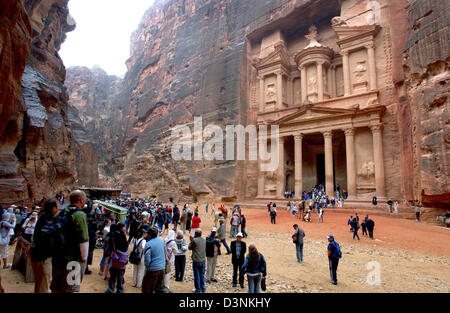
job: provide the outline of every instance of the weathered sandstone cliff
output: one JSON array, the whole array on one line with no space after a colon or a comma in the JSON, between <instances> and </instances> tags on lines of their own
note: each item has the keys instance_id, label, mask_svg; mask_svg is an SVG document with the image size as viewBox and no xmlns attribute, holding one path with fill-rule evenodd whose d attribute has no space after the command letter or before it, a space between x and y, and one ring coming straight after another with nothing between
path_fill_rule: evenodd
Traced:
<instances>
[{"instance_id":1,"label":"weathered sandstone cliff","mask_svg":"<svg viewBox=\"0 0 450 313\"><path fill-rule=\"evenodd\" d=\"M1 17L0 49L2 61L1 75L6 84L1 86L2 109L0 119L1 140L0 145L1 156L0 161L0 202L6 204L30 204L43 196L51 197L60 191L68 191L76 185L85 185L97 184L97 155L92 145L86 138L86 133L77 119L77 115L68 104L67 92L64 86L65 74L64 64L59 56L58 51L68 32L75 28L75 22L68 13L67 0L40 0L10 1L0 1Z\"/></svg>"}]
</instances>

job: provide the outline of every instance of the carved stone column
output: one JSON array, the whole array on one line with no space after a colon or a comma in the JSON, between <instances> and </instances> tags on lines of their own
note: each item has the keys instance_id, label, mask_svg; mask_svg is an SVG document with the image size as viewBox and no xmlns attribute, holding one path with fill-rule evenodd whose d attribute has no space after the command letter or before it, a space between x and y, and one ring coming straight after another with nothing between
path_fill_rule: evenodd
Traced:
<instances>
[{"instance_id":1,"label":"carved stone column","mask_svg":"<svg viewBox=\"0 0 450 313\"><path fill-rule=\"evenodd\" d=\"M294 135L295 145L295 196L296 198L300 198L303 190L302 173L302 143L303 135L300 133Z\"/></svg>"},{"instance_id":2,"label":"carved stone column","mask_svg":"<svg viewBox=\"0 0 450 313\"><path fill-rule=\"evenodd\" d=\"M277 71L276 73L277 77L277 107L278 109L282 109L283 107L283 101L282 84L282 79L283 79L281 71Z\"/></svg>"},{"instance_id":3,"label":"carved stone column","mask_svg":"<svg viewBox=\"0 0 450 313\"><path fill-rule=\"evenodd\" d=\"M259 111L260 113L264 112L265 104L265 95L264 76L258 76L259 81L260 85L260 96Z\"/></svg>"},{"instance_id":4,"label":"carved stone column","mask_svg":"<svg viewBox=\"0 0 450 313\"><path fill-rule=\"evenodd\" d=\"M385 180L384 159L383 153L382 130L382 124L377 124L379 125L374 125L370 127L373 135L373 146L374 156L375 170L375 174L376 194L377 198L386 198Z\"/></svg>"},{"instance_id":5,"label":"carved stone column","mask_svg":"<svg viewBox=\"0 0 450 313\"><path fill-rule=\"evenodd\" d=\"M323 62L319 62L321 61L317 62L317 71L318 89L318 100L319 102L323 101L324 88L323 83Z\"/></svg>"},{"instance_id":6,"label":"carved stone column","mask_svg":"<svg viewBox=\"0 0 450 313\"><path fill-rule=\"evenodd\" d=\"M284 168L285 164L284 163L284 139L283 137L279 137L278 151L279 159L279 163L277 173L277 196L283 198L284 198L285 179Z\"/></svg>"},{"instance_id":7,"label":"carved stone column","mask_svg":"<svg viewBox=\"0 0 450 313\"><path fill-rule=\"evenodd\" d=\"M369 78L370 90L372 91L377 89L377 80L375 58L374 44L373 43L366 46L367 51L368 55L369 74Z\"/></svg>"},{"instance_id":8,"label":"carved stone column","mask_svg":"<svg viewBox=\"0 0 450 313\"><path fill-rule=\"evenodd\" d=\"M347 181L347 189L349 198L356 198L356 163L355 159L354 136L354 128L345 128L346 149Z\"/></svg>"},{"instance_id":9,"label":"carved stone column","mask_svg":"<svg viewBox=\"0 0 450 313\"><path fill-rule=\"evenodd\" d=\"M334 183L333 162L332 139L332 131L324 131L323 134L324 138L325 158L325 187L327 195L331 198L333 196L334 192Z\"/></svg>"},{"instance_id":10,"label":"carved stone column","mask_svg":"<svg viewBox=\"0 0 450 313\"><path fill-rule=\"evenodd\" d=\"M343 66L344 86L344 96L349 96L351 92L350 91L350 77L349 58L349 52L347 51L342 51L343 61Z\"/></svg>"},{"instance_id":11,"label":"carved stone column","mask_svg":"<svg viewBox=\"0 0 450 313\"><path fill-rule=\"evenodd\" d=\"M304 104L307 98L307 78L306 69L303 65L300 69L301 73L301 94L302 104Z\"/></svg>"},{"instance_id":12,"label":"carved stone column","mask_svg":"<svg viewBox=\"0 0 450 313\"><path fill-rule=\"evenodd\" d=\"M292 77L288 77L287 86L287 103L290 105L294 105L294 101L293 90L294 89L293 82L294 79Z\"/></svg>"},{"instance_id":13,"label":"carved stone column","mask_svg":"<svg viewBox=\"0 0 450 313\"><path fill-rule=\"evenodd\" d=\"M262 161L261 158L258 158L258 189L257 191L258 197L264 197L265 193L265 172L261 170ZM264 146L267 140L268 139L264 136L262 136L260 135L258 140L259 142L259 146Z\"/></svg>"}]
</instances>

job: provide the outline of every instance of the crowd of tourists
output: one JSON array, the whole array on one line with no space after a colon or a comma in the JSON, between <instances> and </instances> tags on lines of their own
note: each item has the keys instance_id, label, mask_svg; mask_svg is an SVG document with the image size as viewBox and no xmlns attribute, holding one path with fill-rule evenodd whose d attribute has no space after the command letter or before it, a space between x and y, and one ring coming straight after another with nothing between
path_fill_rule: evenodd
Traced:
<instances>
[{"instance_id":1,"label":"crowd of tourists","mask_svg":"<svg viewBox=\"0 0 450 313\"><path fill-rule=\"evenodd\" d=\"M193 292L206 292L206 284L217 282L215 272L222 245L226 250L226 255L231 254L231 262L233 266L232 286L244 288L245 274L247 277L249 293L258 293L264 285L266 274L266 263L263 255L259 252L254 244L247 245L243 239L248 237L246 230L246 219L239 206L230 208L230 212L222 204L215 213L215 204L211 207L215 225L206 238L202 238L201 222L198 205L192 211L188 203L180 209L177 205L164 205L159 202L140 199L119 199L106 201L126 209L127 214L125 219L107 207L92 202L83 191L75 190L70 195L70 203L66 208L63 204L65 198L59 194L53 199L42 199L34 209L13 207L6 210L0 207L2 219L0 248L3 260L3 268L11 268L11 264L7 264L8 246L14 244L19 237L31 245L31 262L34 276L36 293L68 293L79 292L84 276L93 274L88 266L92 266L94 250L98 248L103 250L102 259L99 265L99 275L108 282L106 293L123 293L125 272L128 264L132 264L133 276L133 287L140 288L143 293L169 293L171 277L176 281L183 281L185 276L186 254L191 251L194 286ZM226 226L229 220L230 226L230 248L226 241ZM72 270L78 270L79 275L71 276ZM0 292L4 292L0 277ZM189 239L184 238L186 233Z\"/></svg>"},{"instance_id":2,"label":"crowd of tourists","mask_svg":"<svg viewBox=\"0 0 450 313\"><path fill-rule=\"evenodd\" d=\"M4 269L12 267L7 262L9 245L13 245L20 238L31 245L31 263L34 275L36 293L66 293L79 292L84 275L91 275L94 249L102 249L102 258L99 265L99 275L108 282L106 293L123 293L125 272L129 263L133 271L132 286L141 289L142 293L168 293L171 289L170 283L172 278L177 282L184 281L185 277L187 252L191 254L194 292L206 292L206 285L217 282L215 273L222 246L226 255L231 254L232 274L232 287L244 287L246 274L249 293L257 293L264 289L267 267L265 259L253 243L247 246L246 218L238 204L228 210L223 204L216 209L215 204L206 204L204 217L212 219L213 227L205 237L201 228L202 221L198 205L193 208L187 203L180 208L177 204L164 204L155 200L123 198L103 200L126 210L126 217L105 205L94 203L80 189L70 193L70 204L64 204L64 196L61 192L53 199L42 199L35 208L11 206L7 209L0 207L1 225L0 250ZM342 198L337 188L335 197L328 198L323 185L317 185L309 192L303 192L301 200L287 202L286 209L290 215L305 222L311 223L313 213L317 214L319 223L323 223L324 209L342 206L347 194L344 189ZM367 215L361 223L357 214L347 222L354 239L360 240L358 232L362 227L362 236L373 238L375 222ZM339 245L330 234L328 252L331 283L337 284L337 267L341 254ZM294 224L293 242L296 248L297 261L302 263L305 232L298 224ZM276 224L277 204L270 202L267 206L272 224ZM79 279L70 280L71 269L79 269ZM231 224L228 238L232 240L229 247L227 241L227 223ZM0 292L4 292L0 277Z\"/></svg>"}]
</instances>

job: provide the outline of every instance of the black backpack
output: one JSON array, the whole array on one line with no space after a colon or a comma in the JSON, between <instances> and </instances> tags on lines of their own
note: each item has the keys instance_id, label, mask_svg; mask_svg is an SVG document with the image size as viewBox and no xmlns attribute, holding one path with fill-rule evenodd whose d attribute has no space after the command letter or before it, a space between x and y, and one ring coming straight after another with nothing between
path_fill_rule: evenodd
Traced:
<instances>
[{"instance_id":1,"label":"black backpack","mask_svg":"<svg viewBox=\"0 0 450 313\"><path fill-rule=\"evenodd\" d=\"M130 255L129 260L130 263L135 265L139 265L141 262L141 258L142 260L143 253L139 254L139 246L143 239L144 240L146 239L141 238L138 245L137 242L139 241L135 240L133 249Z\"/></svg>"},{"instance_id":2,"label":"black backpack","mask_svg":"<svg viewBox=\"0 0 450 313\"><path fill-rule=\"evenodd\" d=\"M66 217L65 212L66 209L63 209L57 218L52 220L47 220L43 226L40 231L40 235L39 242L41 246L46 248L50 255L49 256L54 256L62 254L67 245L68 234L71 222L72 222L72 215L80 209L74 207Z\"/></svg>"}]
</instances>

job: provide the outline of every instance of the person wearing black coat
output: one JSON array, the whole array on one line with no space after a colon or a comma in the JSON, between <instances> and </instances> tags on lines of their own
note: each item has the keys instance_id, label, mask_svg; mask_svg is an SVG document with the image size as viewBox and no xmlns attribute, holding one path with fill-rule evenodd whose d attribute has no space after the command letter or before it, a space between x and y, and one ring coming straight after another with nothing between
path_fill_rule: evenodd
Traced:
<instances>
[{"instance_id":1,"label":"person wearing black coat","mask_svg":"<svg viewBox=\"0 0 450 313\"><path fill-rule=\"evenodd\" d=\"M107 252L109 256L111 253L118 250L126 253L128 248L128 244L126 236L126 227L124 223L119 223L115 229L111 225L111 230ZM109 268L110 274L110 278L108 282L108 287L105 293L114 293L115 285L117 289L117 293L123 293L125 289L123 289L125 269L116 269L111 267Z\"/></svg>"},{"instance_id":2,"label":"person wearing black coat","mask_svg":"<svg viewBox=\"0 0 450 313\"><path fill-rule=\"evenodd\" d=\"M369 236L372 240L373 238L373 232L375 223L374 222L371 218L368 218L366 222L366 226L369 233Z\"/></svg>"},{"instance_id":3,"label":"person wearing black coat","mask_svg":"<svg viewBox=\"0 0 450 313\"><path fill-rule=\"evenodd\" d=\"M239 269L239 284L241 288L244 288L244 274L242 270L242 265L244 264L246 251L246 243L242 241L243 234L239 232L236 236L237 239L231 242L232 263L233 265L233 287L236 287L237 283L237 273ZM237 246L241 246L238 252Z\"/></svg>"},{"instance_id":4,"label":"person wearing black coat","mask_svg":"<svg viewBox=\"0 0 450 313\"><path fill-rule=\"evenodd\" d=\"M130 228L129 233L128 244L128 246L133 239L138 237L138 229L140 224L139 223L136 218L136 215L132 214L134 215L131 215Z\"/></svg>"},{"instance_id":5,"label":"person wearing black coat","mask_svg":"<svg viewBox=\"0 0 450 313\"><path fill-rule=\"evenodd\" d=\"M177 227L180 219L180 214L179 209L175 206L173 211L173 215L172 222L174 226L173 228L175 232L177 231ZM177 210L174 209L177 208Z\"/></svg>"}]
</instances>

